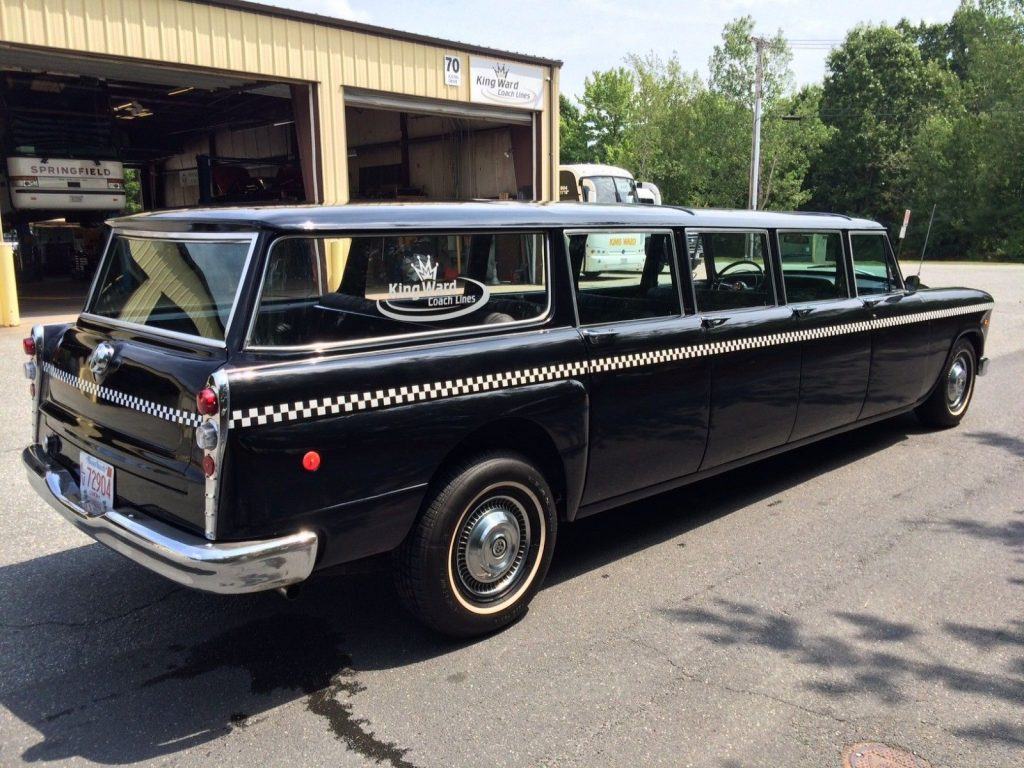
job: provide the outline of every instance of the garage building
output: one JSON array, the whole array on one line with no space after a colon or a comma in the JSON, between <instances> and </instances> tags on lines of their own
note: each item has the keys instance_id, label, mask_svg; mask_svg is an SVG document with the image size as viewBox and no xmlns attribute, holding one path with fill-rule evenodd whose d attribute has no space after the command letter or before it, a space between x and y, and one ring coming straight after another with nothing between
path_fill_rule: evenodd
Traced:
<instances>
[{"instance_id":1,"label":"garage building","mask_svg":"<svg viewBox=\"0 0 1024 768\"><path fill-rule=\"evenodd\" d=\"M4 139L0 218L5 236L0 283L0 322L18 323L18 294L49 293L77 278L83 292L102 242L100 221L123 210L234 204L341 203L358 200L557 199L559 62L238 0L0 0L0 133Z\"/></svg>"}]
</instances>

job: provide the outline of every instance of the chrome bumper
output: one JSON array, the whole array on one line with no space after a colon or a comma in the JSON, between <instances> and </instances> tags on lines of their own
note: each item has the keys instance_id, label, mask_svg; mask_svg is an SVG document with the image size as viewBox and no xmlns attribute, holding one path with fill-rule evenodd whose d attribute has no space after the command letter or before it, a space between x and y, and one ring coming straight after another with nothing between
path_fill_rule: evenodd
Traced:
<instances>
[{"instance_id":1,"label":"chrome bumper","mask_svg":"<svg viewBox=\"0 0 1024 768\"><path fill-rule=\"evenodd\" d=\"M988 372L989 362L989 358L985 357L981 357L978 362L977 376L984 376Z\"/></svg>"},{"instance_id":2,"label":"chrome bumper","mask_svg":"<svg viewBox=\"0 0 1024 768\"><path fill-rule=\"evenodd\" d=\"M236 542L211 542L155 519L135 509L117 509L98 516L91 516L81 506L78 486L70 472L49 460L40 446L29 446L22 454L30 482L37 492L79 530L141 565L178 583L200 590L218 593L250 593L292 585L305 580L313 570L318 546L318 537L314 532L304 531L273 539Z\"/></svg>"}]
</instances>

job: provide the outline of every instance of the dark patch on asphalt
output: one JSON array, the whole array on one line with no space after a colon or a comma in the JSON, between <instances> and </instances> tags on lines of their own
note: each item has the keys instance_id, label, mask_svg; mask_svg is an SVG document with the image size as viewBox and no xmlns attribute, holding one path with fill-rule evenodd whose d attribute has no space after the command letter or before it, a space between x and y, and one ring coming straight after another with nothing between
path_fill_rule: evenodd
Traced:
<instances>
[{"instance_id":1,"label":"dark patch on asphalt","mask_svg":"<svg viewBox=\"0 0 1024 768\"><path fill-rule=\"evenodd\" d=\"M248 727L249 723L248 719L249 715L243 712L234 712L230 715L229 720L233 727L244 728Z\"/></svg>"},{"instance_id":2,"label":"dark patch on asphalt","mask_svg":"<svg viewBox=\"0 0 1024 768\"><path fill-rule=\"evenodd\" d=\"M783 503L783 499L777 499L770 502L768 502L767 506L769 507L773 507L779 505Z\"/></svg>"},{"instance_id":3,"label":"dark patch on asphalt","mask_svg":"<svg viewBox=\"0 0 1024 768\"><path fill-rule=\"evenodd\" d=\"M369 722L365 719L353 717L350 699L365 689L355 678L352 668L344 668L335 675L330 686L314 693L308 698L307 707L309 711L326 719L336 737L350 749L380 764L385 763L397 768L417 768L414 764L406 760L405 755L411 750L398 747L394 742L384 742L368 729Z\"/></svg>"},{"instance_id":4,"label":"dark patch on asphalt","mask_svg":"<svg viewBox=\"0 0 1024 768\"><path fill-rule=\"evenodd\" d=\"M350 656L340 649L342 638L326 619L302 614L290 614L262 618L226 631L191 648L183 663L146 681L142 686L146 687L173 680L188 680L223 668L241 668L250 675L252 694L267 695L278 689L298 690L308 696L307 707L309 711L326 719L334 734L352 750L378 763L388 763L397 768L416 768L403 758L409 750L378 739L368 727L368 720L353 717L350 699L365 689L356 679ZM239 712L230 716L231 725L244 725L249 716Z\"/></svg>"},{"instance_id":5,"label":"dark patch on asphalt","mask_svg":"<svg viewBox=\"0 0 1024 768\"><path fill-rule=\"evenodd\" d=\"M464 682L467 678L467 672L457 672L447 676L446 681L450 683L460 683Z\"/></svg>"},{"instance_id":6,"label":"dark patch on asphalt","mask_svg":"<svg viewBox=\"0 0 1024 768\"><path fill-rule=\"evenodd\" d=\"M341 637L325 619L301 614L288 614L262 618L230 629L191 648L184 662L144 682L144 688L171 680L187 680L224 668L241 668L250 675L252 693L265 695L279 689L297 690L309 694L327 688L335 672L349 664L348 655L339 649Z\"/></svg>"},{"instance_id":7,"label":"dark patch on asphalt","mask_svg":"<svg viewBox=\"0 0 1024 768\"><path fill-rule=\"evenodd\" d=\"M52 714L44 716L44 720L47 722L51 722L74 712L74 708L68 708Z\"/></svg>"}]
</instances>

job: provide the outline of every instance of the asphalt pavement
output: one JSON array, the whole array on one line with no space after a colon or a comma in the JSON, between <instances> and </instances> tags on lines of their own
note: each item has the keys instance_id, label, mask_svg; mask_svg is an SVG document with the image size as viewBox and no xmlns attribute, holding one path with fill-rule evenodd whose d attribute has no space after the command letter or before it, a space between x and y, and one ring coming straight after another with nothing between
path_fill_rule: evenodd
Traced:
<instances>
[{"instance_id":1,"label":"asphalt pavement","mask_svg":"<svg viewBox=\"0 0 1024 768\"><path fill-rule=\"evenodd\" d=\"M547 584L523 620L497 636L456 644L433 636L400 611L387 576L373 571L318 580L290 603L275 595L219 597L181 589L80 535L34 496L23 476L19 454L28 437L29 398L20 369L22 328L0 332L7 363L0 371L0 764L302 765L345 766L836 766L846 745L867 740L900 746L939 766L1014 766L1024 750L1024 267L924 265L924 282L985 287L998 299L990 337L991 374L979 381L972 408L958 429L929 433L910 416L884 422L686 488L563 527Z\"/></svg>"}]
</instances>

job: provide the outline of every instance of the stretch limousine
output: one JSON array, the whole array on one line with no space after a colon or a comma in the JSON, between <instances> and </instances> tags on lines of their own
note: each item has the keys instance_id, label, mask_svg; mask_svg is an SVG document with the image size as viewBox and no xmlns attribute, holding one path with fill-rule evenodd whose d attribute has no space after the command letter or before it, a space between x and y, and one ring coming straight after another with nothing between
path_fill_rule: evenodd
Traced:
<instances>
[{"instance_id":1,"label":"stretch limousine","mask_svg":"<svg viewBox=\"0 0 1024 768\"><path fill-rule=\"evenodd\" d=\"M184 585L225 594L295 588L315 571L390 551L401 600L416 616L443 633L466 636L494 631L521 616L545 578L559 526L625 502L676 487L812 441L913 409L928 426L951 427L963 418L987 361L983 355L993 300L986 292L962 288L923 288L915 278L903 279L883 227L844 216L585 204L465 203L199 210L145 214L117 219L84 311L74 323L35 327L25 342L34 401L32 443L22 454L32 484L70 523L126 556ZM645 259L642 271L587 276L582 268L589 242L623 232L640 239Z\"/></svg>"}]
</instances>

